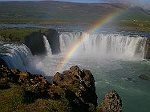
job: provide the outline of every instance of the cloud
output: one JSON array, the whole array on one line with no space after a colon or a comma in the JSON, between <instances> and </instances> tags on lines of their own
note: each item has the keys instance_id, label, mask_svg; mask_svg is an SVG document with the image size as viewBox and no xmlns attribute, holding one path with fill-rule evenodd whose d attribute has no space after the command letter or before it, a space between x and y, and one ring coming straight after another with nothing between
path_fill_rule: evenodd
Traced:
<instances>
[{"instance_id":1,"label":"cloud","mask_svg":"<svg viewBox=\"0 0 150 112\"><path fill-rule=\"evenodd\" d=\"M137 6L141 7L145 9L150 9L150 2L145 2L142 0L103 0L109 3L121 3L130 4L132 6Z\"/></svg>"}]
</instances>

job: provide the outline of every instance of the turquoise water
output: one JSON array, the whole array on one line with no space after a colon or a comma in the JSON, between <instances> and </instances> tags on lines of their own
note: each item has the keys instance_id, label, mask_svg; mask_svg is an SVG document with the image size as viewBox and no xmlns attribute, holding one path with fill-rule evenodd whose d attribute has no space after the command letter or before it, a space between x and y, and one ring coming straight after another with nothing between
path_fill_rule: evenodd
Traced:
<instances>
[{"instance_id":1,"label":"turquoise water","mask_svg":"<svg viewBox=\"0 0 150 112\"><path fill-rule=\"evenodd\" d=\"M105 94L109 92L111 90L116 90L119 94L123 102L123 112L146 112L150 111L150 105L149 107L150 101L150 80L143 80L137 77L142 74L149 76L147 77L150 77L150 61L146 60L125 60L119 59L121 60L113 59L106 59L102 58L104 59L94 59L96 60L90 59L86 60L82 59L83 60L78 59L77 61L75 58L73 62L73 59L68 63L66 69L73 65L77 65L84 69L89 69L92 73L93 74L95 79L96 91L98 98L98 103L100 103L103 99Z\"/></svg>"}]
</instances>

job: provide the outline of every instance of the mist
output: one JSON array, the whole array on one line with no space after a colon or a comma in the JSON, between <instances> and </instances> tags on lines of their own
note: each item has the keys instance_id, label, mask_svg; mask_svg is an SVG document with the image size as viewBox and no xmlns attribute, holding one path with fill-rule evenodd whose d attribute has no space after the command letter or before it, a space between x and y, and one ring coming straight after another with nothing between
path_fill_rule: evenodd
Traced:
<instances>
[{"instance_id":1,"label":"mist","mask_svg":"<svg viewBox=\"0 0 150 112\"><path fill-rule=\"evenodd\" d=\"M150 11L150 2L149 2L145 0L146 1L142 0L103 0L106 1L108 3L123 3L128 4L132 7L139 6L137 7L141 7L145 9L149 9Z\"/></svg>"}]
</instances>

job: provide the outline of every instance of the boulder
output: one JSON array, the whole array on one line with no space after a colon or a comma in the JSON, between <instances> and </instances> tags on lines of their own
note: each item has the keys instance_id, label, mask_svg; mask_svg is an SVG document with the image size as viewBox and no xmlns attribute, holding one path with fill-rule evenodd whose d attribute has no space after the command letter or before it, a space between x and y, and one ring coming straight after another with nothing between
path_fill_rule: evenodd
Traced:
<instances>
[{"instance_id":1,"label":"boulder","mask_svg":"<svg viewBox=\"0 0 150 112\"><path fill-rule=\"evenodd\" d=\"M97 112L122 112L122 101L118 93L114 90L110 91L110 92L106 94L104 99L99 106L97 110Z\"/></svg>"},{"instance_id":2,"label":"boulder","mask_svg":"<svg viewBox=\"0 0 150 112\"><path fill-rule=\"evenodd\" d=\"M140 79L145 80L149 80L148 76L142 74L142 75L139 76Z\"/></svg>"}]
</instances>

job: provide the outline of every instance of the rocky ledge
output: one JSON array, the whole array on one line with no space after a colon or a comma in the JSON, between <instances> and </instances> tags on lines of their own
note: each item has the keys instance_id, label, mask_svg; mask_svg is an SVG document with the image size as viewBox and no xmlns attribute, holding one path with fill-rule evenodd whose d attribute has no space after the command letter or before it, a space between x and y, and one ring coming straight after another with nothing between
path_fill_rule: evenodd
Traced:
<instances>
[{"instance_id":1,"label":"rocky ledge","mask_svg":"<svg viewBox=\"0 0 150 112\"><path fill-rule=\"evenodd\" d=\"M98 107L97 102L97 96L95 90L95 81L93 76L89 70L82 70L77 66L73 66L68 70L67 70L62 73L56 73L52 79L52 83L49 83L46 79L46 78L39 74L32 74L26 71L22 71L22 72L16 69L10 69L6 67L1 67L0 70L0 111L40 111L57 112L55 111L62 112L121 112L122 110L122 103L121 99L115 90L111 91L107 94L102 102Z\"/></svg>"}]
</instances>

